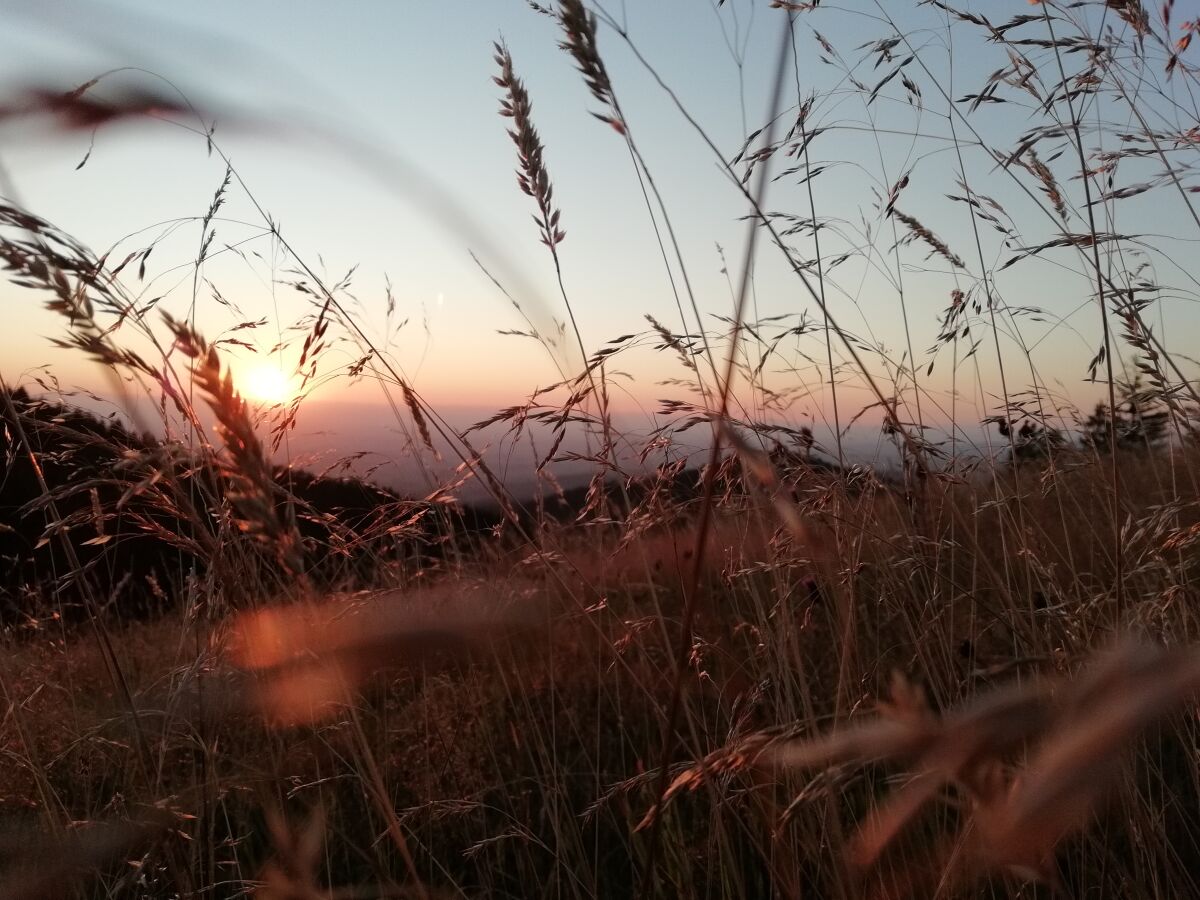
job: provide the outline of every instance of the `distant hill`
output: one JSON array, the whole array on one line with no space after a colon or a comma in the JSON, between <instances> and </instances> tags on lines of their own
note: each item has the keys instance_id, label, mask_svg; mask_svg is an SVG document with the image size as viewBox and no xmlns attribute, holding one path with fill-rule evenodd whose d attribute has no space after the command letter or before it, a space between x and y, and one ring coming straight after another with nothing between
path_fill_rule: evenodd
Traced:
<instances>
[{"instance_id":1,"label":"distant hill","mask_svg":"<svg viewBox=\"0 0 1200 900\"><path fill-rule=\"evenodd\" d=\"M221 477L210 459L132 431L116 419L99 416L17 390L11 394L11 406L0 398L0 619L11 624L25 617L59 613L68 618L80 616L88 593L83 578L103 605L117 614L140 616L173 601L186 577L204 575L212 561L205 547L230 538L222 532L210 499L222 491ZM492 527L497 515L407 499L388 489L359 479L319 476L298 468L277 468L277 505L288 513L302 539L305 573L319 585L352 584L371 579L380 567L438 557L450 535L466 535ZM270 553L258 551L255 561L267 565ZM72 553L84 571L74 571Z\"/></svg>"}]
</instances>

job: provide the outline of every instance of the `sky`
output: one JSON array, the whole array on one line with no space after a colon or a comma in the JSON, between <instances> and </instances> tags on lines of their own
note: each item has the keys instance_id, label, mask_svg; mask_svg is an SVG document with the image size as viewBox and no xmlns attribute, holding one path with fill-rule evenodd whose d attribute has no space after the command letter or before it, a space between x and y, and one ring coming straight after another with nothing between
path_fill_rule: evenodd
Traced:
<instances>
[{"instance_id":1,"label":"sky","mask_svg":"<svg viewBox=\"0 0 1200 900\"><path fill-rule=\"evenodd\" d=\"M271 356L269 348L300 333L287 327L313 313L312 297L293 288L298 265L265 230L264 210L305 265L331 285L353 270L344 298L365 332L388 347L394 364L428 400L460 422L518 402L580 364L572 340L555 356L528 338L498 334L567 318L552 259L538 240L531 201L515 185L515 152L500 115L492 43L503 38L531 95L567 238L559 245L564 287L589 354L619 336L648 331L647 315L680 332L679 264L665 264L627 142L590 113L600 109L559 44L556 23L519 0L477 2L185 2L44 0L41 4L7 3L0 47L0 94L14 97L30 85L67 89L109 69L128 66L95 89L178 87L200 111L238 174L216 222L215 253L196 271L199 221L226 173L192 120L138 121L69 134L26 119L0 126L5 194L113 259L154 244L143 280L123 274L129 293L177 312L196 304L196 323L209 338L234 337L256 347L226 346L229 363L248 392L263 382L262 365L291 372L296 350ZM795 120L798 96L815 95L812 192L827 256L870 245L828 274L829 308L869 354L874 375L889 381L900 364L916 370L921 387L905 400L906 417L935 421L953 415L974 426L1003 400L1034 387L1087 407L1101 392L1084 380L1100 340L1098 309L1079 253L1046 253L997 274L991 288L1016 315L1001 314L998 351L984 327L935 353L940 319L955 288L980 290L981 258L992 273L1013 253L985 228L978 245L965 204L950 199L963 165L976 191L997 198L1033 244L1061 231L992 159L972 145L966 122L946 118L947 100L978 89L1008 56L967 29L946 30L946 15L932 6L855 1L796 16L782 104L785 124ZM728 160L765 121L784 14L759 0L610 0L595 7L616 22ZM610 26L602 23L599 39L626 121L666 206L706 328L730 315L747 239L747 202L668 95ZM807 317L809 333L782 341L762 371L768 389L793 401L769 414L831 434L832 417L820 311L781 257L762 241L753 267L751 318L790 317L760 331L766 337ZM1126 201L1109 229L1144 234L1160 282L1180 287L1152 310L1162 338L1184 348L1200 335L1193 290L1196 228L1181 200L1160 193ZM344 374L362 352L339 338L329 350L296 441L314 455L389 443L388 407L377 383ZM63 382L110 395L112 387L80 356L49 345L64 325L27 291L0 285L0 369L8 381L29 380L46 364ZM663 397L695 399L685 386L661 382L690 377L672 352L645 341L613 362L613 408L643 431L662 421L655 413ZM905 68L923 93L919 107L897 77L868 106L844 70L871 87L889 70L860 47L893 34L895 25L911 35L919 62ZM911 177L898 205L934 230L968 265L957 273L918 242L893 253L895 221L881 217L881 199L904 173ZM984 105L969 126L1009 148L1036 119L1028 104ZM842 345L836 346L843 424L874 400ZM766 209L808 218L809 186L794 172L769 185ZM1049 158L1077 211L1082 209L1069 155ZM962 3L1000 18L1025 13L1027 3ZM868 410L858 447L878 446L878 415ZM472 251L520 304L523 316L472 259ZM1134 183L1154 167L1124 163L1121 182ZM830 63L816 32L836 47L847 66ZM799 163L780 154L772 163L777 174ZM961 161L949 139L952 121L960 131ZM811 256L812 240L797 235L794 246ZM230 327L264 319L266 324L232 333Z\"/></svg>"}]
</instances>

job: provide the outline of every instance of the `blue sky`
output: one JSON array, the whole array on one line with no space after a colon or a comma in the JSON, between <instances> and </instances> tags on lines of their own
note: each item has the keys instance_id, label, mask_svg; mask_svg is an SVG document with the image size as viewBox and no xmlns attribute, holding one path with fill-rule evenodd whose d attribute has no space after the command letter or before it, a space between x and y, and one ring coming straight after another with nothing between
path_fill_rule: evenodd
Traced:
<instances>
[{"instance_id":1,"label":"blue sky","mask_svg":"<svg viewBox=\"0 0 1200 900\"><path fill-rule=\"evenodd\" d=\"M498 111L491 43L502 35L531 94L567 236L561 247L565 283L590 351L621 334L646 329L645 313L678 330L679 316L626 144L588 112L598 107L558 44L556 24L518 0L480 2L247 3L47 2L34 8L9 3L0 50L0 81L8 90L48 81L66 88L112 66L141 66L168 77L218 120L216 136L243 179L308 264L334 281L357 264L351 288L364 327L375 337L384 329L384 276L394 285L398 319L410 318L393 345L396 360L424 393L448 407L505 406L558 376L549 358L532 342L495 334L524 324L466 253L475 248L538 323L565 315L549 262L514 176L515 154ZM965 404L974 421L991 412L1000 394L994 349L986 342L952 383L945 354L925 377L939 317L954 286L969 286L917 245L891 256L891 222L880 217L876 197L908 170L913 180L899 205L938 232L977 274L980 261L964 206L948 199L958 177L943 100L916 64L906 69L922 87L925 110L918 112L896 80L868 107L837 67L822 62L814 28L831 41L868 85L882 76L856 47L893 33L874 3L826 4L796 22L797 65L784 105L795 110L795 76L804 94L819 93L812 120L829 131L813 144L813 164L828 168L812 185L819 216L832 217L848 243L872 241L874 253L831 274L830 301L842 325L898 362L909 344L894 279L901 278L913 352L927 393L923 413ZM140 228L203 212L225 171L200 138L165 122L141 122L99 131L86 166L76 171L92 137L7 125L0 133L0 156L22 202L100 251ZM717 7L706 0L615 0L604 4L728 157L762 124L782 12L748 0ZM727 316L733 303L716 245L724 247L735 280L745 238L746 203L724 178L715 159L619 38L605 27L599 40L630 125L671 214L703 314ZM1021 319L1022 339L1001 338L1014 393L1034 382L1088 404L1098 391L1081 380L1099 341L1099 320L1079 257L1050 254L1004 272L994 285L1009 306L1042 306L1049 320ZM240 248L209 260L203 273L250 318L270 319L253 337L266 350L306 308L306 298L284 284L290 265L266 237L247 198L234 190L224 209L216 243ZM977 89L1008 57L967 30L946 32L944 13L889 1L881 8L912 34L921 61L955 97ZM6 378L48 362L68 381L97 385L95 373L41 339L62 328L29 297L5 286L0 317ZM1157 260L1162 281L1188 284L1195 237L1178 199L1158 195L1122 206L1119 228L1143 232L1183 269ZM150 256L144 298L165 291L164 307L189 302L198 225L185 224ZM802 399L787 414L798 421L827 417L819 340L784 344L796 366L767 369L773 390L798 390ZM990 159L968 145L964 160L975 190L998 198L1031 238L1053 236L1053 226ZM758 315L820 315L777 254L762 251L756 266L754 301ZM666 354L645 351L627 358L636 377L623 404L648 410L670 390L654 382L687 375ZM970 120L984 135L1010 147L1034 119L1028 107L985 107ZM1184 343L1200 334L1194 303L1164 303L1161 333ZM773 185L767 208L808 216L808 190L793 176ZM340 379L314 396L315 401L380 403L375 389ZM199 322L211 336L239 320L201 289ZM982 255L991 268L1011 254L986 232ZM1015 3L965 4L1001 18L1028 11ZM848 416L872 398L847 375ZM1077 190L1068 158L1051 161L1070 193ZM121 246L132 251L163 231L145 230ZM356 355L348 346L330 358L347 365ZM1032 373L1018 345L1035 346ZM146 74L126 73L132 84L154 83ZM839 241L831 225L826 253ZM463 212L447 213L446 196Z\"/></svg>"}]
</instances>

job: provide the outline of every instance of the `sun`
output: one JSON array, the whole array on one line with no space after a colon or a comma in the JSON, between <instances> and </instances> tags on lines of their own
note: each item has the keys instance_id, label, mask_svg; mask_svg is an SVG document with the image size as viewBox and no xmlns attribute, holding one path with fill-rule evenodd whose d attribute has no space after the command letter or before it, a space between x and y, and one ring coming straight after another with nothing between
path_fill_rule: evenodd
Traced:
<instances>
[{"instance_id":1,"label":"sun","mask_svg":"<svg viewBox=\"0 0 1200 900\"><path fill-rule=\"evenodd\" d=\"M263 403L279 404L289 400L293 392L291 379L279 367L264 363L245 371L240 378L239 385L243 393L250 398Z\"/></svg>"}]
</instances>

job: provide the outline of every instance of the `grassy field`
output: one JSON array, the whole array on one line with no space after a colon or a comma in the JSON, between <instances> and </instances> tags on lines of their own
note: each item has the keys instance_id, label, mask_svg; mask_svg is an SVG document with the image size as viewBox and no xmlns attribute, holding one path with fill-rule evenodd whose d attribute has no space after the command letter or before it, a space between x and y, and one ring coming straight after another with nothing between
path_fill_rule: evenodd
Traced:
<instances>
[{"instance_id":1,"label":"grassy field","mask_svg":"<svg viewBox=\"0 0 1200 900\"><path fill-rule=\"evenodd\" d=\"M670 803L661 817L660 891L757 897L776 891L930 893L946 872L945 895L975 895L966 876L994 870L1016 892L1031 870L1075 895L1155 896L1190 885L1198 855L1194 718L1170 716L1196 678L1194 659L1148 648L1185 646L1196 630L1187 543L1197 530L1164 518L1163 506L1197 501L1168 480L1185 459L1165 455L1126 466L1135 497L1127 545L1127 609L1117 606L1105 530L1096 528L1095 470L1087 463L1032 490L946 485L924 502L929 522L919 529L893 491L846 497L836 475L809 485L803 537L775 532L769 507L724 512L707 545L684 670L673 663L696 537L694 524L656 525L613 557L590 536L555 535L561 549L534 559L519 553L442 572L424 589L370 592L218 620L176 614L106 630L122 686L116 689L96 635L49 622L11 644L4 663L5 817L12 828L49 827L63 840L92 834L87 823L166 818L133 863L111 867L102 891L137 893L145 880L170 894L179 878L224 895L264 882L268 897L349 884L372 895L424 883L432 894L614 896L634 893L647 856L664 715L676 686L682 694ZM1034 774L1062 779L1033 802L1078 805L1047 839L1006 858L1004 848L976 843ZM862 878L843 868L847 853L864 853L871 802L916 789L905 773L940 781ZM822 756L814 737L865 721L932 729L963 711L1001 716L1002 725L975 723L927 748L881 732ZM1074 670L1130 626L1150 642L1104 663L1085 710L1071 709L1070 688L1037 679ZM1012 791L988 798L976 782L986 772ZM1024 760L1014 741L1042 750L1053 770ZM817 746L811 763L787 761ZM1005 692L1021 684L1019 705Z\"/></svg>"},{"instance_id":2,"label":"grassy field","mask_svg":"<svg viewBox=\"0 0 1200 900\"><path fill-rule=\"evenodd\" d=\"M699 125L688 139L746 205L743 263L728 265L732 309L713 331L697 307L665 204L600 42L639 62L636 40L601 8L567 0L529 12L549 18L588 91L597 134L626 146L660 243L682 321L604 342L577 327L559 203L518 60L498 42L495 87L564 314L551 334L526 319L531 337L561 364L562 379L471 429L453 428L366 328L344 285L328 284L291 248L232 164L198 227L197 281L226 203L257 208L309 304L293 329L297 382L377 378L422 470L452 472L424 498L280 466L304 391L263 413L243 400L226 339L205 337L195 317L155 309L136 287L154 244L100 255L10 198L0 205L0 254L11 282L62 315L62 344L142 390L160 413L145 435L75 411L54 382L3 384L0 503L4 632L0 674L0 896L7 897L395 897L1166 898L1200 896L1200 632L1200 398L1187 328L1166 329L1162 306L1194 304L1198 272L1187 242L1149 233L1154 210L1123 211L1145 193L1196 225L1197 73L1184 55L1199 24L1134 1L1015 5L1002 23L980 5L919 4L926 25L906 32L891 18L905 3L872 4L880 39L851 52L815 29L846 11L826 4L770 3L780 47L764 123L740 147L718 149ZM823 167L821 135L853 124L872 133L881 161L872 206L818 206L811 186ZM622 433L611 400L623 361L648 348L677 360L680 376L650 433ZM177 99L140 94L99 101L92 85L42 96L37 112L78 129L146 113L195 113ZM907 346L899 352L847 327L859 305L837 273L848 260L889 283ZM1087 400L1064 398L1036 335L1046 317L1088 334ZM768 253L793 276L802 311L786 321L756 318L754 261ZM539 496L513 496L486 447L537 433ZM930 56L935 41L1008 60L984 85L957 86ZM940 181L892 141L898 108L904 141L942 140ZM1019 273L1052 257L1066 295L1006 300L1038 281ZM937 196L961 216L948 238L909 212ZM800 56L817 52L837 83L823 93L800 82ZM555 461L595 465L588 487L566 491L554 481ZM935 333L915 313L917 284L939 291ZM846 449L866 431L895 462L875 465ZM468 477L490 495L486 508L464 508L456 495ZM356 348L358 362L324 367L333 341ZM786 199L768 193L784 174L796 181ZM935 364L954 373L944 390L932 388ZM1007 102L1021 115L979 113Z\"/></svg>"}]
</instances>

